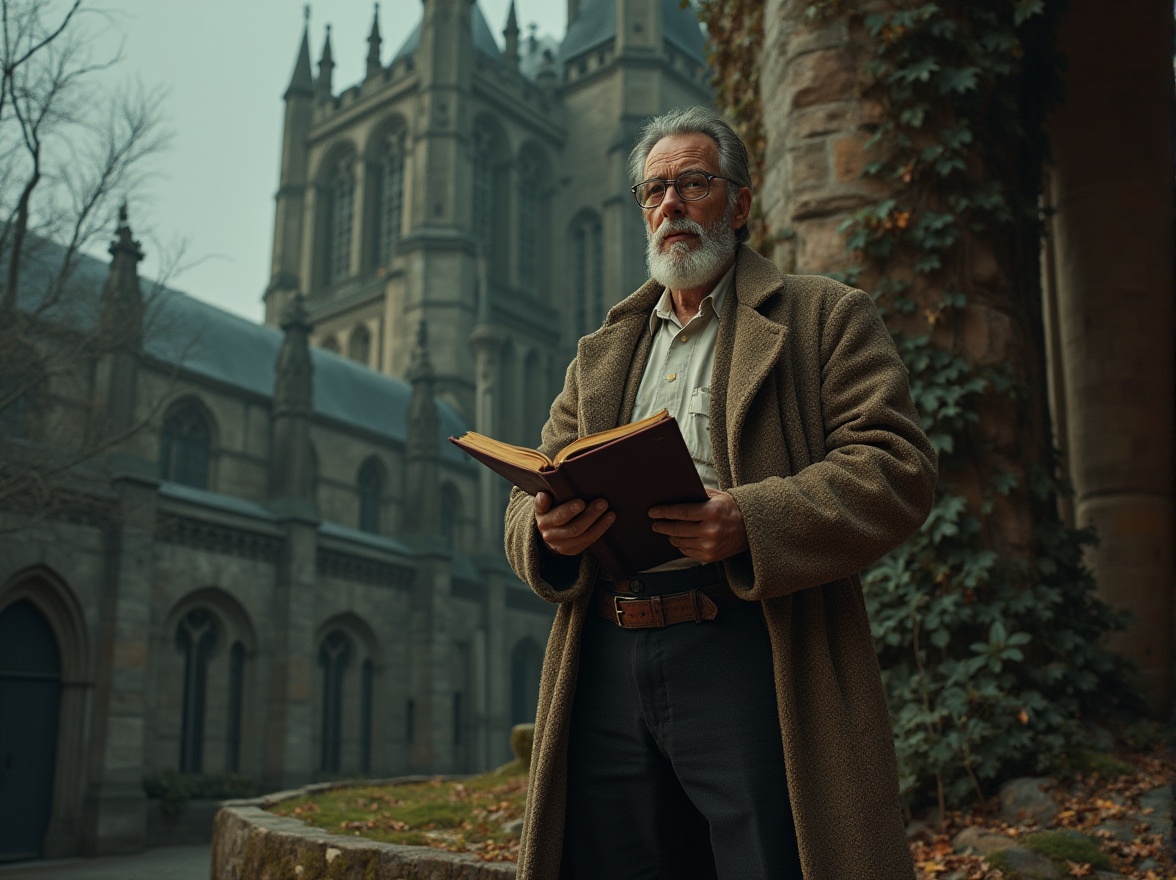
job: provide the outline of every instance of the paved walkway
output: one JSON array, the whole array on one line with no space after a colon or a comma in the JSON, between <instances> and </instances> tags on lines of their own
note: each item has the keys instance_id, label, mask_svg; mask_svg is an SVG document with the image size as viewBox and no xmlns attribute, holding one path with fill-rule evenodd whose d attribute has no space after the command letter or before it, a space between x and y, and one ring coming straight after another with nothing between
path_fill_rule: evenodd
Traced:
<instances>
[{"instance_id":1,"label":"paved walkway","mask_svg":"<svg viewBox=\"0 0 1176 880\"><path fill-rule=\"evenodd\" d=\"M211 857L208 845L151 849L135 855L31 861L5 865L0 863L0 880L99 880L209 880Z\"/></svg>"}]
</instances>

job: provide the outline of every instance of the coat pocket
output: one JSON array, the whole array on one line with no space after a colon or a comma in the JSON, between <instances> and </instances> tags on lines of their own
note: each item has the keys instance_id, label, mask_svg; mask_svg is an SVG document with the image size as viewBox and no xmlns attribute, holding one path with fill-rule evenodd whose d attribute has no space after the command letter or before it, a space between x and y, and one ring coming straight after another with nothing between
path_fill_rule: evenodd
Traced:
<instances>
[{"instance_id":1,"label":"coat pocket","mask_svg":"<svg viewBox=\"0 0 1176 880\"><path fill-rule=\"evenodd\" d=\"M709 431L710 423L710 386L701 386L693 389L687 408L686 420L681 429L687 446L693 459L708 464L714 463Z\"/></svg>"}]
</instances>

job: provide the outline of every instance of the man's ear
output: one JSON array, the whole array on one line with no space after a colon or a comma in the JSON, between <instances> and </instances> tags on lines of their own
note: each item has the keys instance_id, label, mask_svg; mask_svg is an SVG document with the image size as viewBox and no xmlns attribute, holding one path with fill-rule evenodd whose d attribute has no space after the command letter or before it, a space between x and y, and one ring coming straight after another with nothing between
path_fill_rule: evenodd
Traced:
<instances>
[{"instance_id":1,"label":"man's ear","mask_svg":"<svg viewBox=\"0 0 1176 880\"><path fill-rule=\"evenodd\" d=\"M751 191L748 187L742 187L738 193L735 208L732 217L732 228L736 230L745 225L750 214L752 198Z\"/></svg>"}]
</instances>

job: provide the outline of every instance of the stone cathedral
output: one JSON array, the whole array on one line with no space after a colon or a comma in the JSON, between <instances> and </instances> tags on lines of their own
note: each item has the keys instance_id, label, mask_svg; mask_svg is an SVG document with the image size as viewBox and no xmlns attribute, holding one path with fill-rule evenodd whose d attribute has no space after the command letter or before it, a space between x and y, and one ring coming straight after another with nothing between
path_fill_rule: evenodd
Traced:
<instances>
[{"instance_id":1,"label":"stone cathedral","mask_svg":"<svg viewBox=\"0 0 1176 880\"><path fill-rule=\"evenodd\" d=\"M423 0L420 23L401 47L382 45L378 9L366 42L366 73L360 83L336 83L333 59L345 41L328 30L316 63L305 32L287 90L272 262L262 327L167 288L148 296L137 269L142 253L124 211L107 261L79 258L70 279L81 308L45 339L119 328L135 342L28 389L0 411L0 453L36 451L98 411L113 440L79 475L97 508L31 523L0 509L0 861L137 850L152 841L143 779L164 772L244 776L271 790L330 778L479 771L507 761L510 725L533 718L541 657L553 613L510 572L501 550L501 514L508 486L444 441L468 428L532 446L579 337L645 278L643 229L624 165L642 120L676 106L710 102L703 33L692 11L675 0L570 0L563 41L520 32L515 8L493 28L474 0ZM17 307L37 314L37 271L25 271ZM50 360L49 342L32 337L25 361ZM365 52L364 34L347 35L347 51Z\"/></svg>"}]
</instances>

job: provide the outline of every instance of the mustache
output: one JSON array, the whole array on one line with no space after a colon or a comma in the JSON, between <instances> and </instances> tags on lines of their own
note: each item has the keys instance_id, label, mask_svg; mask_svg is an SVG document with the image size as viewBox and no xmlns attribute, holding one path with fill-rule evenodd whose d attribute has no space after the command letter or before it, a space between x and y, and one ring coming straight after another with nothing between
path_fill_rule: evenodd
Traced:
<instances>
[{"instance_id":1,"label":"mustache","mask_svg":"<svg viewBox=\"0 0 1176 880\"><path fill-rule=\"evenodd\" d=\"M653 243L660 246L669 235L681 232L687 232L703 236L707 235L703 225L684 217L666 219L652 235Z\"/></svg>"}]
</instances>

